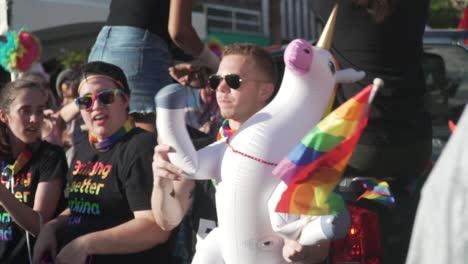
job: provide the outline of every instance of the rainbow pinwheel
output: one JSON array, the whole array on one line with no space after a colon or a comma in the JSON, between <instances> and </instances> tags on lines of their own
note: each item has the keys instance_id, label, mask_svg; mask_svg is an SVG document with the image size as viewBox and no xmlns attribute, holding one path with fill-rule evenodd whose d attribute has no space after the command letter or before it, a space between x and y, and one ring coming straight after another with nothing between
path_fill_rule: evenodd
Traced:
<instances>
[{"instance_id":1,"label":"rainbow pinwheel","mask_svg":"<svg viewBox=\"0 0 468 264\"><path fill-rule=\"evenodd\" d=\"M6 42L0 42L0 65L7 71L11 73L25 72L35 62L40 59L41 51L41 47L38 39L34 36L27 30L22 29L19 31L8 31L6 38Z\"/></svg>"}]
</instances>

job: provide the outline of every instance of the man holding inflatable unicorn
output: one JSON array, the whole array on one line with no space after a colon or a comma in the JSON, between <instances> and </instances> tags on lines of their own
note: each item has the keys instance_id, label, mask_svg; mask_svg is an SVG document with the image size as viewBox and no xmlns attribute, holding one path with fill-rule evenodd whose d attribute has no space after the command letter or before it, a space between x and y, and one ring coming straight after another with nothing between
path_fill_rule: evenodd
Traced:
<instances>
[{"instance_id":1,"label":"man holding inflatable unicorn","mask_svg":"<svg viewBox=\"0 0 468 264\"><path fill-rule=\"evenodd\" d=\"M172 88L162 90L156 98L158 107L158 133L163 142L171 146L157 146L153 164L155 183L153 190L153 213L161 227L170 229L178 224L190 205L193 182L171 184L166 178L179 180L186 179L214 179L218 182L216 196L219 223L219 227L208 236L197 250L193 263L281 263L304 260L300 253L305 252L297 242L288 242L285 248L283 237L305 242L301 245L311 245L308 262L322 261L328 253L329 240L340 236L347 231L346 223L336 227L336 218L324 223L321 216L312 219L286 214L278 222L275 215L268 215L267 203L280 180L272 174L272 170L287 154L307 131L316 125L325 113L333 94L333 88L337 82L354 82L365 75L352 69L338 71L328 50L331 43L330 34L336 14L336 7L316 48L302 40L295 40L288 45L285 52L286 68L282 84L275 99L264 108L274 92L273 78L264 72L265 67L258 63L254 54L229 53L230 46L224 54L217 74L210 77L210 86L217 91L217 98L222 114L229 119L230 128L240 128L236 133L207 147L195 153L183 123L183 101L179 97L183 92ZM167 162L169 156L176 166ZM281 247L284 252L284 260L281 256Z\"/></svg>"},{"instance_id":2,"label":"man holding inflatable unicorn","mask_svg":"<svg viewBox=\"0 0 468 264\"><path fill-rule=\"evenodd\" d=\"M277 78L277 71L272 57L266 50L252 44L234 44L226 47L222 54L223 58L219 67L218 74L209 76L209 85L217 94L217 101L221 114L225 119L218 134L218 139L232 135L240 126L245 121L265 106L273 97L276 91L275 86ZM152 205L154 214L163 228L172 229L178 225L193 202L195 185L195 181L184 178L183 173L179 168L169 162L168 155L172 148L167 145L161 144L156 146L153 164L154 182ZM204 237L204 230L194 230L199 232L199 239ZM215 219L203 219L209 221L216 227ZM170 190L174 197L165 195ZM204 204L196 204L200 207L208 206Z\"/></svg>"}]
</instances>

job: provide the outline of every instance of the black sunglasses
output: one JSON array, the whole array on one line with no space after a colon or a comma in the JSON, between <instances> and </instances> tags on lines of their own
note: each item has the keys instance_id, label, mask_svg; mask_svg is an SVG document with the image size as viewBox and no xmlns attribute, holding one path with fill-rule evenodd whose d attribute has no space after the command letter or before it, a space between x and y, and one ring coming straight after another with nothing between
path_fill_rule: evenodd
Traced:
<instances>
[{"instance_id":1,"label":"black sunglasses","mask_svg":"<svg viewBox=\"0 0 468 264\"><path fill-rule=\"evenodd\" d=\"M96 100L102 105L109 105L113 103L115 95L119 94L123 94L123 91L120 89L107 89L96 93L89 93L79 97L75 98L74 101L79 107L80 109L84 109L88 111L89 111Z\"/></svg>"},{"instance_id":2,"label":"black sunglasses","mask_svg":"<svg viewBox=\"0 0 468 264\"><path fill-rule=\"evenodd\" d=\"M209 86L214 90L216 90L219 85L223 79L224 79L229 87L233 89L237 89L241 87L242 80L238 74L227 74L223 76L215 74L211 75L210 75L208 80L209 82Z\"/></svg>"}]
</instances>

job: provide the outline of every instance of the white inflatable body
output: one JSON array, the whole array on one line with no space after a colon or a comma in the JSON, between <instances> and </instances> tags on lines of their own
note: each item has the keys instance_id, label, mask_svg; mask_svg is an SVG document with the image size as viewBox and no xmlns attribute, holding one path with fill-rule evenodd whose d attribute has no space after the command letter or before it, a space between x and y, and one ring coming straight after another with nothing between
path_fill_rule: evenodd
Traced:
<instances>
[{"instance_id":1,"label":"white inflatable body","mask_svg":"<svg viewBox=\"0 0 468 264\"><path fill-rule=\"evenodd\" d=\"M323 116L333 95L336 82L354 82L364 77L364 73L347 70L335 72L335 68L331 54L327 50L311 46L307 41L299 39L293 41L287 46L284 56L286 66L282 83L277 95L273 101L245 122L229 140L232 149L227 147L226 141L219 141L196 152L185 128L183 115L184 99L178 98L184 93L172 89L179 86L168 86L157 95L157 128L161 142L172 146L175 151L169 155L171 162L182 169L194 179L216 179L218 183L216 197L216 203L219 225L215 238L207 237L207 243L221 248L201 247L218 255L220 251L223 258L219 263L270 263L286 263L282 256L283 237L275 231L270 223L272 220L276 231L283 231L284 235L294 238L301 232L301 237L308 237L306 230L310 230L312 238L301 240L320 244L325 233L320 230L321 237L315 240L317 223L324 222L322 217L306 217L301 219L298 215L273 215L276 219L271 219L268 204L269 200L276 188L280 189L281 180L272 174L274 167L258 160L276 163L283 159L308 131L315 126ZM205 258L197 256L199 263L207 263ZM257 158L255 160L232 150ZM196 253L208 256L210 252ZM218 240L215 244L211 239ZM314 228L307 228L308 224Z\"/></svg>"}]
</instances>

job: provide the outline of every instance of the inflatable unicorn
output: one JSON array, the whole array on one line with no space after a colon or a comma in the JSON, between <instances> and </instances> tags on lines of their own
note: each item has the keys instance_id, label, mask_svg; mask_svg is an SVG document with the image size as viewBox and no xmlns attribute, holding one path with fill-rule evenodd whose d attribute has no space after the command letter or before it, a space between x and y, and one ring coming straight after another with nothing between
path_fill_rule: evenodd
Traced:
<instances>
[{"instance_id":1,"label":"inflatable unicorn","mask_svg":"<svg viewBox=\"0 0 468 264\"><path fill-rule=\"evenodd\" d=\"M183 89L177 90L170 86L160 91L156 97L157 105L157 127L161 142L171 146L174 150L169 156L171 162L183 170L192 179L200 180L213 179L217 180L216 202L219 226L206 237L201 247L197 247L194 263L253 263L286 263L282 256L283 236L272 229L268 202L281 180L272 174L274 167L296 144L324 115L333 96L336 83L354 82L363 78L365 73L350 69L337 71L329 50L336 13L335 7L316 47L311 46L307 41L299 39L293 41L285 48L284 59L286 66L282 83L275 99L240 126L239 130L230 138L216 142L198 151L194 149L184 125L184 112L185 102ZM325 230L335 230L336 221L323 220L321 216L311 219L292 216L290 225L285 229L277 228L288 233L300 234L302 241L317 243L324 239L331 239L335 234Z\"/></svg>"}]
</instances>

